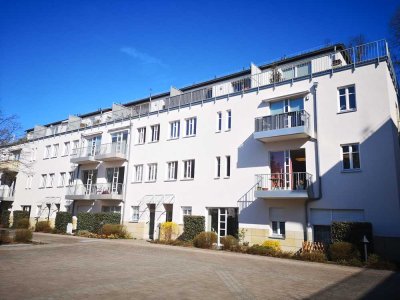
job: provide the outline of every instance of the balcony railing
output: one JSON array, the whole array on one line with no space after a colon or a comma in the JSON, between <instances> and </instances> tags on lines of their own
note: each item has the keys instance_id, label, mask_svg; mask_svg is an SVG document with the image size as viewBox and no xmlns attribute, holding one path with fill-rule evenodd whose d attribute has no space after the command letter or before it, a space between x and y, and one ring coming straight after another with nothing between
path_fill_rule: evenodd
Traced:
<instances>
[{"instance_id":1,"label":"balcony railing","mask_svg":"<svg viewBox=\"0 0 400 300\"><path fill-rule=\"evenodd\" d=\"M10 198L14 197L15 189L16 188L9 188L8 186L4 187L5 186L0 186L0 198Z\"/></svg>"},{"instance_id":2,"label":"balcony railing","mask_svg":"<svg viewBox=\"0 0 400 300\"><path fill-rule=\"evenodd\" d=\"M307 190L309 186L310 188L312 175L308 173L304 172L295 172L291 173L282 173L260 174L256 175L256 181L258 184L257 189L260 190L270 191L289 190L293 190L291 191L298 190Z\"/></svg>"},{"instance_id":3,"label":"balcony railing","mask_svg":"<svg viewBox=\"0 0 400 300\"><path fill-rule=\"evenodd\" d=\"M73 158L90 157L96 155L100 148L100 145L96 146L92 146L79 148L73 149L72 148L71 157Z\"/></svg>"},{"instance_id":4,"label":"balcony railing","mask_svg":"<svg viewBox=\"0 0 400 300\"><path fill-rule=\"evenodd\" d=\"M255 132L275 130L286 128L290 128L302 126L309 127L309 122L310 116L305 110L297 111L279 114L261 117L255 119Z\"/></svg>"},{"instance_id":5,"label":"balcony railing","mask_svg":"<svg viewBox=\"0 0 400 300\"><path fill-rule=\"evenodd\" d=\"M72 186L68 187L66 195L71 196L89 196L86 198L94 199L97 196L101 196L101 198L107 198L107 196L118 195L123 195L123 184L121 183L114 184L110 183L97 183L93 184L79 184ZM90 197L94 195L95 197Z\"/></svg>"},{"instance_id":6,"label":"balcony railing","mask_svg":"<svg viewBox=\"0 0 400 300\"><path fill-rule=\"evenodd\" d=\"M125 155L127 151L127 146L126 142L122 142L124 143L115 143L103 144L99 147L97 147L95 151L95 155L110 155L121 154Z\"/></svg>"}]
</instances>

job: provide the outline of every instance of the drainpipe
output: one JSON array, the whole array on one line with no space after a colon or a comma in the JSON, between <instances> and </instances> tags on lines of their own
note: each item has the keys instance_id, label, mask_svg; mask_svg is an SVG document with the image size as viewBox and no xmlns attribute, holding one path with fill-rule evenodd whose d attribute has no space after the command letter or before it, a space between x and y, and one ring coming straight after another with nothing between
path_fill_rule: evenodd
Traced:
<instances>
[{"instance_id":1,"label":"drainpipe","mask_svg":"<svg viewBox=\"0 0 400 300\"><path fill-rule=\"evenodd\" d=\"M318 184L318 195L316 198L313 192L313 197L307 198L305 202L305 210L306 228L304 234L305 241L307 241L308 237L307 233L309 225L309 212L308 214L309 202L319 200L322 198L322 186L320 174L319 151L318 139L317 128L317 92L318 82L314 82L313 85L312 90L314 98L313 105L313 112L314 134L314 138L310 139L314 144L315 151L316 181Z\"/></svg>"},{"instance_id":2,"label":"drainpipe","mask_svg":"<svg viewBox=\"0 0 400 300\"><path fill-rule=\"evenodd\" d=\"M123 225L124 218L125 214L126 206L126 197L128 182L129 169L130 155L131 151L130 146L131 146L132 128L132 120L130 117L129 135L128 142L126 146L126 151L128 151L127 162L126 170L125 174L124 183L125 181L124 188L124 195L122 203L123 204L121 218L120 224Z\"/></svg>"}]
</instances>

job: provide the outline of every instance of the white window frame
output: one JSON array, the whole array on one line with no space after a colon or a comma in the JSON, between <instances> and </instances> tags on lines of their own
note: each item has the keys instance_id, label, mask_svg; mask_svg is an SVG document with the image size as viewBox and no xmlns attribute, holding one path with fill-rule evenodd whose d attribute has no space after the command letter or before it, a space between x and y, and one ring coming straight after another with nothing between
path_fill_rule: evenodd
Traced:
<instances>
[{"instance_id":1,"label":"white window frame","mask_svg":"<svg viewBox=\"0 0 400 300\"><path fill-rule=\"evenodd\" d=\"M182 217L181 219L183 225L184 222L184 216L191 216L192 214L192 206L181 206L181 211Z\"/></svg>"},{"instance_id":2,"label":"white window frame","mask_svg":"<svg viewBox=\"0 0 400 300\"><path fill-rule=\"evenodd\" d=\"M196 136L197 126L197 117L186 118L185 121L186 127L185 136L188 137Z\"/></svg>"},{"instance_id":3,"label":"white window frame","mask_svg":"<svg viewBox=\"0 0 400 300\"><path fill-rule=\"evenodd\" d=\"M134 206L131 206L132 211L131 218L131 222L135 222L135 223L139 222L140 216L140 206L136 206L138 205Z\"/></svg>"},{"instance_id":4,"label":"white window frame","mask_svg":"<svg viewBox=\"0 0 400 300\"><path fill-rule=\"evenodd\" d=\"M225 178L230 178L231 174L231 166L232 164L231 157L230 155L226 155L225 158Z\"/></svg>"},{"instance_id":5,"label":"white window frame","mask_svg":"<svg viewBox=\"0 0 400 300\"><path fill-rule=\"evenodd\" d=\"M355 84L341 87L340 86L337 90L337 95L338 99L337 101L338 109L338 113L352 112L357 111L357 94ZM354 108L350 108L350 95L349 88L354 88L355 107ZM341 90L345 90L345 94L346 106L343 110L341 107L340 100L340 92Z\"/></svg>"},{"instance_id":6,"label":"white window frame","mask_svg":"<svg viewBox=\"0 0 400 300\"><path fill-rule=\"evenodd\" d=\"M232 112L231 110L227 110L226 113L226 131L230 131L232 128Z\"/></svg>"},{"instance_id":7,"label":"white window frame","mask_svg":"<svg viewBox=\"0 0 400 300\"><path fill-rule=\"evenodd\" d=\"M69 173L68 171L68 181L67 185L70 186L72 186L74 183L75 177L74 179L75 175L74 171L70 171Z\"/></svg>"},{"instance_id":8,"label":"white window frame","mask_svg":"<svg viewBox=\"0 0 400 300\"><path fill-rule=\"evenodd\" d=\"M286 223L285 221L271 220L271 236L274 237L279 237L284 238L286 233ZM273 223L276 223L277 225L277 231L275 234L273 231ZM281 223L285 224L284 225L285 231L285 233L281 233Z\"/></svg>"},{"instance_id":9,"label":"white window frame","mask_svg":"<svg viewBox=\"0 0 400 300\"><path fill-rule=\"evenodd\" d=\"M215 163L215 178L217 179L221 177L221 158L220 156L216 156Z\"/></svg>"},{"instance_id":10,"label":"white window frame","mask_svg":"<svg viewBox=\"0 0 400 300\"><path fill-rule=\"evenodd\" d=\"M33 147L35 148L31 148L31 161L36 161L36 158L37 148Z\"/></svg>"},{"instance_id":11,"label":"white window frame","mask_svg":"<svg viewBox=\"0 0 400 300\"><path fill-rule=\"evenodd\" d=\"M70 142L68 141L69 142L64 142L63 156L68 156L70 153Z\"/></svg>"},{"instance_id":12,"label":"white window frame","mask_svg":"<svg viewBox=\"0 0 400 300\"><path fill-rule=\"evenodd\" d=\"M151 142L158 142L160 137L160 124L154 124L156 125L151 125Z\"/></svg>"},{"instance_id":13,"label":"white window frame","mask_svg":"<svg viewBox=\"0 0 400 300\"><path fill-rule=\"evenodd\" d=\"M167 181L173 181L177 180L178 176L178 161L169 161L171 162L167 162L167 166L166 171L167 171L166 178Z\"/></svg>"},{"instance_id":14,"label":"white window frame","mask_svg":"<svg viewBox=\"0 0 400 300\"><path fill-rule=\"evenodd\" d=\"M58 183L58 187L64 187L65 185L66 173L64 172L60 172L59 177Z\"/></svg>"},{"instance_id":15,"label":"white window frame","mask_svg":"<svg viewBox=\"0 0 400 300\"><path fill-rule=\"evenodd\" d=\"M45 188L47 184L47 174L41 174L41 176L39 188Z\"/></svg>"},{"instance_id":16,"label":"white window frame","mask_svg":"<svg viewBox=\"0 0 400 300\"><path fill-rule=\"evenodd\" d=\"M170 139L179 139L180 135L180 120L174 120L176 121L171 121L169 125L170 125Z\"/></svg>"},{"instance_id":17,"label":"white window frame","mask_svg":"<svg viewBox=\"0 0 400 300\"><path fill-rule=\"evenodd\" d=\"M195 161L194 159L190 159L188 160L183 160L183 173L182 171L183 180L193 180L195 176Z\"/></svg>"},{"instance_id":18,"label":"white window frame","mask_svg":"<svg viewBox=\"0 0 400 300\"><path fill-rule=\"evenodd\" d=\"M49 159L51 155L51 145L47 145L45 146L44 159Z\"/></svg>"},{"instance_id":19,"label":"white window frame","mask_svg":"<svg viewBox=\"0 0 400 300\"><path fill-rule=\"evenodd\" d=\"M71 153L72 155L76 155L78 154L79 144L79 140L74 140L73 143L72 151Z\"/></svg>"},{"instance_id":20,"label":"white window frame","mask_svg":"<svg viewBox=\"0 0 400 300\"><path fill-rule=\"evenodd\" d=\"M147 182L156 182L157 180L157 167L158 167L157 163L149 163L148 166Z\"/></svg>"},{"instance_id":21,"label":"white window frame","mask_svg":"<svg viewBox=\"0 0 400 300\"><path fill-rule=\"evenodd\" d=\"M52 158L54 158L58 157L59 148L59 144L57 143L58 144L53 144L52 154Z\"/></svg>"},{"instance_id":22,"label":"white window frame","mask_svg":"<svg viewBox=\"0 0 400 300\"><path fill-rule=\"evenodd\" d=\"M348 144L341 144L341 154L342 168L342 172L357 172L361 170L361 148L359 143L350 143ZM344 155L347 153L349 156L349 160L350 166L349 168L345 168L344 165ZM358 154L359 166L359 168L355 168L354 165L354 154ZM349 152L344 152L343 148L345 147L349 147ZM353 146L357 146L358 147L358 151L353 151Z\"/></svg>"},{"instance_id":23,"label":"white window frame","mask_svg":"<svg viewBox=\"0 0 400 300\"><path fill-rule=\"evenodd\" d=\"M138 135L137 142L138 145L145 144L146 140L146 127L139 127L141 128L137 128Z\"/></svg>"},{"instance_id":24,"label":"white window frame","mask_svg":"<svg viewBox=\"0 0 400 300\"><path fill-rule=\"evenodd\" d=\"M222 112L220 111L218 112L217 113L216 128L216 132L221 132L222 130L223 123L222 120Z\"/></svg>"},{"instance_id":25,"label":"white window frame","mask_svg":"<svg viewBox=\"0 0 400 300\"><path fill-rule=\"evenodd\" d=\"M49 173L49 179L47 188L53 188L54 186L55 177L55 173Z\"/></svg>"},{"instance_id":26,"label":"white window frame","mask_svg":"<svg viewBox=\"0 0 400 300\"><path fill-rule=\"evenodd\" d=\"M138 182L138 183L143 181L143 164L137 164L139 165L135 165L134 168L135 173L134 174L134 178L133 182Z\"/></svg>"},{"instance_id":27,"label":"white window frame","mask_svg":"<svg viewBox=\"0 0 400 300\"><path fill-rule=\"evenodd\" d=\"M32 175L28 175L27 177L25 189L31 189L33 176Z\"/></svg>"}]
</instances>

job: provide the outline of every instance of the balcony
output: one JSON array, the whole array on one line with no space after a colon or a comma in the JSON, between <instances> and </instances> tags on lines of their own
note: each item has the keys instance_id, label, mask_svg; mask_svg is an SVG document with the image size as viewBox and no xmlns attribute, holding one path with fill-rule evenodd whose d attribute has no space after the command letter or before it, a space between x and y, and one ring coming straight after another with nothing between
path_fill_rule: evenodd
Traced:
<instances>
[{"instance_id":1,"label":"balcony","mask_svg":"<svg viewBox=\"0 0 400 300\"><path fill-rule=\"evenodd\" d=\"M15 189L12 187L11 189L9 186L5 185L6 186L0 186L0 201L14 201L14 197Z\"/></svg>"},{"instance_id":2,"label":"balcony","mask_svg":"<svg viewBox=\"0 0 400 300\"><path fill-rule=\"evenodd\" d=\"M80 164L87 164L98 163L98 161L96 161L94 157L96 153L96 146L92 146L88 147L81 148L75 149L72 150L70 161L71 163Z\"/></svg>"},{"instance_id":3,"label":"balcony","mask_svg":"<svg viewBox=\"0 0 400 300\"><path fill-rule=\"evenodd\" d=\"M71 200L119 200L119 201L123 200L123 188L125 186L121 183L116 184L106 183L101 184L97 183L95 184L80 184L69 187L66 194L65 198Z\"/></svg>"},{"instance_id":4,"label":"balcony","mask_svg":"<svg viewBox=\"0 0 400 300\"><path fill-rule=\"evenodd\" d=\"M126 142L122 142L124 143L114 143L104 144L97 148L95 154L94 159L98 161L115 161L126 160L127 158L127 146Z\"/></svg>"},{"instance_id":5,"label":"balcony","mask_svg":"<svg viewBox=\"0 0 400 300\"><path fill-rule=\"evenodd\" d=\"M0 171L5 172L18 173L19 171L20 161L16 160L3 160L5 161L0 161Z\"/></svg>"},{"instance_id":6,"label":"balcony","mask_svg":"<svg viewBox=\"0 0 400 300\"><path fill-rule=\"evenodd\" d=\"M309 197L309 189L311 185L311 181L312 175L308 173L304 172L296 172L292 173L282 173L262 174L256 175L256 180L258 185L255 191L255 197L258 198L271 199L294 198L301 199L305 199Z\"/></svg>"},{"instance_id":7,"label":"balcony","mask_svg":"<svg viewBox=\"0 0 400 300\"><path fill-rule=\"evenodd\" d=\"M265 143L278 141L282 141L294 139L307 138L311 136L310 129L310 115L304 110L297 111L291 112L274 115L266 116L255 119L255 131L253 135L254 138Z\"/></svg>"}]
</instances>

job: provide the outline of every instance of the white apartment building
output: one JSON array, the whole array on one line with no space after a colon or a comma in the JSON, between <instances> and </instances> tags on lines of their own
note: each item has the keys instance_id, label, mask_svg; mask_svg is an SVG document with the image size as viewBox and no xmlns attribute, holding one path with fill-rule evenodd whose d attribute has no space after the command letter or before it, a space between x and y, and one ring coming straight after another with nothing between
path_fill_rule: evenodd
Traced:
<instances>
[{"instance_id":1,"label":"white apartment building","mask_svg":"<svg viewBox=\"0 0 400 300\"><path fill-rule=\"evenodd\" d=\"M259 66L251 64L251 69L179 89L171 87L169 92L125 104L113 104L111 108L77 116L28 130L26 143L13 147L11 151L20 161L19 168L2 167L2 209L29 210L32 219L53 219L57 210L70 210L75 216L80 212L121 212L123 222L137 239L158 238L158 225L169 220L183 225L183 215L200 215L206 217L206 230L215 231L219 236L234 235L245 228L245 239L252 244L278 238L285 249L297 250L304 240L324 241L329 238L332 221L364 221L373 223L374 236L386 243L400 241L399 149L398 130L398 96L397 85L386 42L382 40L348 49L338 44Z\"/></svg>"}]
</instances>

